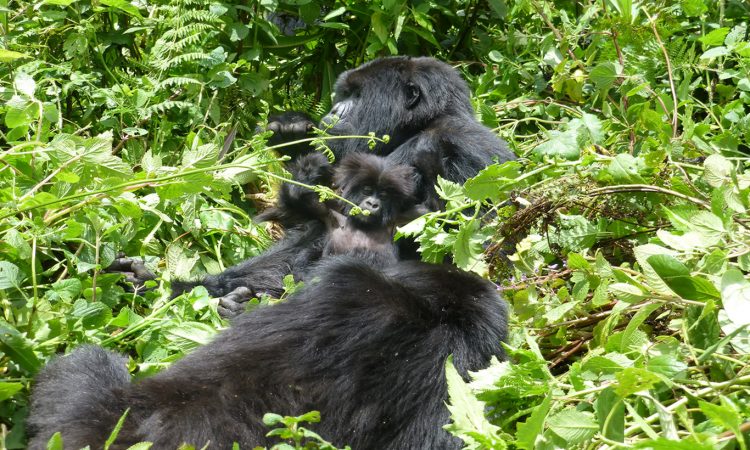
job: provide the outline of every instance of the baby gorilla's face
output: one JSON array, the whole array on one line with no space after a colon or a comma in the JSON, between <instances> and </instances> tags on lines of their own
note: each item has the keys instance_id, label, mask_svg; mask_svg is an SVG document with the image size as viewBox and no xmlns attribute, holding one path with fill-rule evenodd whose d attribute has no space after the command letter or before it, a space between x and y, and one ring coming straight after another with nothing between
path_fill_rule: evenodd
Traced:
<instances>
[{"instance_id":1,"label":"baby gorilla's face","mask_svg":"<svg viewBox=\"0 0 750 450\"><path fill-rule=\"evenodd\" d=\"M351 216L351 220L357 222L361 225L378 226L388 226L394 215L394 206L393 202L389 200L389 195L381 186L366 184L356 188L349 199L367 213Z\"/></svg>"},{"instance_id":2,"label":"baby gorilla's face","mask_svg":"<svg viewBox=\"0 0 750 450\"><path fill-rule=\"evenodd\" d=\"M412 168L408 166L390 164L383 158L368 154L359 153L345 157L336 170L335 176L336 182L340 189L342 196L368 213L349 216L351 221L356 225L362 227L385 227L394 225L400 213L414 205L414 177ZM351 204L347 204L343 207L345 213L349 214L352 208Z\"/></svg>"}]
</instances>

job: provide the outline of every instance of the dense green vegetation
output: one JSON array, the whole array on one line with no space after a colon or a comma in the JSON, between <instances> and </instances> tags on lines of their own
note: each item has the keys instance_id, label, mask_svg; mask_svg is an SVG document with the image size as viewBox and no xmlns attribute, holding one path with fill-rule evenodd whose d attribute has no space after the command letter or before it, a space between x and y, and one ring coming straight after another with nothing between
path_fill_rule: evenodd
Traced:
<instances>
[{"instance_id":1,"label":"dense green vegetation","mask_svg":"<svg viewBox=\"0 0 750 450\"><path fill-rule=\"evenodd\" d=\"M88 341L127 353L138 377L158 371L226 326L204 290L169 300L169 279L218 271L262 251L272 240L266 227L251 220L284 176L283 165L255 129L271 113L293 108L321 114L329 109L332 84L338 72L379 56L393 54L433 55L458 67L469 81L479 118L509 141L520 160L488 168L464 186L438 183L448 207L409 224L400 233L417 236L425 261L439 261L449 254L463 268L480 272L496 282L514 311L510 351L514 363L495 363L466 385L448 363L453 431L471 448L542 448L747 449L750 441L750 197L750 114L750 6L744 0L460 1L447 0L405 1L256 0L240 4L201 0L12 0L0 0L0 343L0 448L22 448L30 380L50 356ZM153 291L125 292L116 275L103 272L119 251L142 256L163 276ZM297 427L299 419L269 416L269 425L282 425L277 434L295 443L305 436ZM229 147L223 145L236 126L236 138Z\"/></svg>"}]
</instances>

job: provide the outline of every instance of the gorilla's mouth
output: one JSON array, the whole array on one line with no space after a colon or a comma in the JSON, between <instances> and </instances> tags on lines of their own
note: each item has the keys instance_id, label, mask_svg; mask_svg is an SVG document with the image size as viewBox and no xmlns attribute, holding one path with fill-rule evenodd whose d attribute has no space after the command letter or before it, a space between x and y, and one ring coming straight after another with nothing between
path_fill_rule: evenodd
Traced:
<instances>
[{"instance_id":1,"label":"gorilla's mouth","mask_svg":"<svg viewBox=\"0 0 750 450\"><path fill-rule=\"evenodd\" d=\"M364 212L351 217L356 221L363 225L370 225L380 223L381 218L380 216L380 212L374 212L366 208L362 208Z\"/></svg>"}]
</instances>

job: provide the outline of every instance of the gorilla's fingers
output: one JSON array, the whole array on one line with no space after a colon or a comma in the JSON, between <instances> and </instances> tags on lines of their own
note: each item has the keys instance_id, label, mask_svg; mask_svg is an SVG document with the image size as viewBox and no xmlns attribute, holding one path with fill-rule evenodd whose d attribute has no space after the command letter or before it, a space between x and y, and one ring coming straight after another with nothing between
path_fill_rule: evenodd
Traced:
<instances>
[{"instance_id":1,"label":"gorilla's fingers","mask_svg":"<svg viewBox=\"0 0 750 450\"><path fill-rule=\"evenodd\" d=\"M118 256L111 264L111 265L106 268L105 271L110 272L123 272L132 271L131 268L134 260L126 256L122 256L119 253Z\"/></svg>"},{"instance_id":2,"label":"gorilla's fingers","mask_svg":"<svg viewBox=\"0 0 750 450\"><path fill-rule=\"evenodd\" d=\"M307 121L297 122L288 124L288 128L287 132L297 134L304 134L313 129L314 123Z\"/></svg>"},{"instance_id":3,"label":"gorilla's fingers","mask_svg":"<svg viewBox=\"0 0 750 450\"><path fill-rule=\"evenodd\" d=\"M137 278L143 282L156 279L156 275L149 271L146 267L143 261L139 260L133 260L131 266L132 270Z\"/></svg>"},{"instance_id":4,"label":"gorilla's fingers","mask_svg":"<svg viewBox=\"0 0 750 450\"><path fill-rule=\"evenodd\" d=\"M120 273L125 276L125 281L132 284L137 288L143 287L146 281L157 279L157 276L147 269L143 261L118 254L118 257L103 271L110 273Z\"/></svg>"},{"instance_id":5,"label":"gorilla's fingers","mask_svg":"<svg viewBox=\"0 0 750 450\"><path fill-rule=\"evenodd\" d=\"M221 316L228 318L233 317L245 311L245 303L252 298L256 296L255 295L252 289L243 286L236 289L224 296L219 298L219 303L217 309Z\"/></svg>"}]
</instances>

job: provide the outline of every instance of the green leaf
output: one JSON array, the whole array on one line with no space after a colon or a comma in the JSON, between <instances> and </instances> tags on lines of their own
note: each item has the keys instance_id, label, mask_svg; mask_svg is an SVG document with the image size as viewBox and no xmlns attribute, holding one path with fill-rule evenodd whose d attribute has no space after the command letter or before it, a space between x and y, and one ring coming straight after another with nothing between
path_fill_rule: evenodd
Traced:
<instances>
[{"instance_id":1,"label":"green leaf","mask_svg":"<svg viewBox=\"0 0 750 450\"><path fill-rule=\"evenodd\" d=\"M596 227L587 220L584 216L578 215L568 215L560 213L560 226L556 234L556 241L563 247L576 252L590 248L596 243L598 232Z\"/></svg>"},{"instance_id":2,"label":"green leaf","mask_svg":"<svg viewBox=\"0 0 750 450\"><path fill-rule=\"evenodd\" d=\"M47 450L64 450L63 442L60 431L59 432L54 433L47 443Z\"/></svg>"},{"instance_id":3,"label":"green leaf","mask_svg":"<svg viewBox=\"0 0 750 450\"><path fill-rule=\"evenodd\" d=\"M744 278L743 273L736 269L730 269L722 276L721 283L721 293L722 303L729 319L734 323L738 325L750 325L750 282Z\"/></svg>"},{"instance_id":4,"label":"green leaf","mask_svg":"<svg viewBox=\"0 0 750 450\"><path fill-rule=\"evenodd\" d=\"M613 388L608 387L597 396L594 404L594 408L601 433L609 439L619 442L624 442L625 408L621 398L617 396Z\"/></svg>"},{"instance_id":5,"label":"green leaf","mask_svg":"<svg viewBox=\"0 0 750 450\"><path fill-rule=\"evenodd\" d=\"M466 181L464 187L466 195L473 200L481 200L490 199L491 201L498 202L505 200L509 191L514 187L514 181L520 174L522 165L514 160L503 164L493 164L480 171L476 176Z\"/></svg>"},{"instance_id":6,"label":"green leaf","mask_svg":"<svg viewBox=\"0 0 750 450\"><path fill-rule=\"evenodd\" d=\"M41 366L41 362L34 352L34 343L25 337L17 330L6 322L0 319L0 352L2 352L25 371L30 374L35 374Z\"/></svg>"},{"instance_id":7,"label":"green leaf","mask_svg":"<svg viewBox=\"0 0 750 450\"><path fill-rule=\"evenodd\" d=\"M340 7L333 10L326 15L322 20L325 22L336 17L338 17L342 15L346 12L346 7Z\"/></svg>"},{"instance_id":8,"label":"green leaf","mask_svg":"<svg viewBox=\"0 0 750 450\"><path fill-rule=\"evenodd\" d=\"M283 416L282 416L278 414L270 413L266 413L263 417L263 423L267 426L273 426L283 422Z\"/></svg>"},{"instance_id":9,"label":"green leaf","mask_svg":"<svg viewBox=\"0 0 750 450\"><path fill-rule=\"evenodd\" d=\"M100 4L118 9L126 13L131 16L137 17L143 20L143 18L138 9L138 8L126 0L99 0Z\"/></svg>"},{"instance_id":10,"label":"green leaf","mask_svg":"<svg viewBox=\"0 0 750 450\"><path fill-rule=\"evenodd\" d=\"M645 183L639 173L646 168L645 161L640 157L634 157L627 153L620 153L611 161L607 168L607 173L612 176L613 182L620 184L636 184Z\"/></svg>"},{"instance_id":11,"label":"green leaf","mask_svg":"<svg viewBox=\"0 0 750 450\"><path fill-rule=\"evenodd\" d=\"M258 176L259 171L262 171L263 167L261 163L259 155L255 153L251 153L251 154L240 156L232 162L232 165L237 167L230 167L217 172L216 176L220 178L234 182L241 185L247 184L256 180Z\"/></svg>"},{"instance_id":12,"label":"green leaf","mask_svg":"<svg viewBox=\"0 0 750 450\"><path fill-rule=\"evenodd\" d=\"M483 247L484 237L478 233L480 224L478 220L471 220L461 226L456 236L456 239L453 245L453 250L454 260L457 266L463 270L472 271L481 274L486 273L486 264L484 261L484 251Z\"/></svg>"},{"instance_id":13,"label":"green leaf","mask_svg":"<svg viewBox=\"0 0 750 450\"><path fill-rule=\"evenodd\" d=\"M682 9L687 17L696 17L700 16L708 11L708 8L705 4L703 0L681 0L681 5Z\"/></svg>"},{"instance_id":14,"label":"green leaf","mask_svg":"<svg viewBox=\"0 0 750 450\"><path fill-rule=\"evenodd\" d=\"M595 115L583 112L582 115L581 120L586 128L593 143L600 143L604 140L603 125L600 119Z\"/></svg>"},{"instance_id":15,"label":"green leaf","mask_svg":"<svg viewBox=\"0 0 750 450\"><path fill-rule=\"evenodd\" d=\"M29 99L34 98L34 94L36 89L36 84L32 76L25 72L18 72L14 80L14 88L20 93L24 96Z\"/></svg>"},{"instance_id":16,"label":"green leaf","mask_svg":"<svg viewBox=\"0 0 750 450\"><path fill-rule=\"evenodd\" d=\"M0 49L0 62L9 63L22 58L31 58L27 55L26 54L14 51L4 49Z\"/></svg>"},{"instance_id":17,"label":"green leaf","mask_svg":"<svg viewBox=\"0 0 750 450\"><path fill-rule=\"evenodd\" d=\"M599 426L593 414L589 412L579 411L574 409L568 408L548 418L547 423L550 429L558 436L566 441L568 445L572 445L581 444L595 435L599 430Z\"/></svg>"},{"instance_id":18,"label":"green leaf","mask_svg":"<svg viewBox=\"0 0 750 450\"><path fill-rule=\"evenodd\" d=\"M615 390L618 396L624 398L638 392L651 389L655 384L661 381L661 378L657 375L645 369L633 368L628 368L615 375L618 383L618 384Z\"/></svg>"},{"instance_id":19,"label":"green leaf","mask_svg":"<svg viewBox=\"0 0 750 450\"><path fill-rule=\"evenodd\" d=\"M695 231L699 232L704 238L706 240L714 245L719 243L726 233L726 230L722 221L719 217L712 213L707 211L701 211L693 216L691 222L691 228Z\"/></svg>"},{"instance_id":20,"label":"green leaf","mask_svg":"<svg viewBox=\"0 0 750 450\"><path fill-rule=\"evenodd\" d=\"M516 447L525 450L534 450L536 447L536 443L542 436L544 429L544 424L551 407L552 394L547 394L542 402L534 407L530 416L525 422L518 422L517 426L516 441Z\"/></svg>"},{"instance_id":21,"label":"green leaf","mask_svg":"<svg viewBox=\"0 0 750 450\"><path fill-rule=\"evenodd\" d=\"M673 378L679 374L683 373L688 369L688 365L674 354L666 354L662 355L658 355L653 357L648 360L646 367L649 371L662 375L668 378Z\"/></svg>"},{"instance_id":22,"label":"green leaf","mask_svg":"<svg viewBox=\"0 0 750 450\"><path fill-rule=\"evenodd\" d=\"M675 252L663 247L653 244L646 244L635 248L634 253L649 286L657 292L666 295L671 295L674 293L649 263L648 258L655 255L661 255L674 256Z\"/></svg>"},{"instance_id":23,"label":"green leaf","mask_svg":"<svg viewBox=\"0 0 750 450\"><path fill-rule=\"evenodd\" d=\"M714 30L699 39L704 45L708 47L712 46L721 45L724 41L726 37L730 30L728 27L723 27Z\"/></svg>"},{"instance_id":24,"label":"green leaf","mask_svg":"<svg viewBox=\"0 0 750 450\"><path fill-rule=\"evenodd\" d=\"M423 216L413 220L407 224L403 226L398 227L396 235L397 238L404 237L413 237L422 232L425 227L427 222L425 217Z\"/></svg>"},{"instance_id":25,"label":"green leaf","mask_svg":"<svg viewBox=\"0 0 750 450\"><path fill-rule=\"evenodd\" d=\"M609 286L609 291L615 299L630 303L636 303L646 298L646 293L636 286L626 283L614 283Z\"/></svg>"},{"instance_id":26,"label":"green leaf","mask_svg":"<svg viewBox=\"0 0 750 450\"><path fill-rule=\"evenodd\" d=\"M598 65L593 69L591 71L589 75L591 81L595 83L598 89L605 91L609 89L617 78L622 74L622 66L616 62L606 62Z\"/></svg>"},{"instance_id":27,"label":"green leaf","mask_svg":"<svg viewBox=\"0 0 750 450\"><path fill-rule=\"evenodd\" d=\"M489 0L488 2L490 7L495 14L499 19L505 19L507 12L507 5L505 0Z\"/></svg>"},{"instance_id":28,"label":"green leaf","mask_svg":"<svg viewBox=\"0 0 750 450\"><path fill-rule=\"evenodd\" d=\"M201 145L194 149L190 149L185 151L182 159L181 168L185 169L196 168L202 168L209 167L215 164L219 153L219 148L216 144L210 143L208 144Z\"/></svg>"},{"instance_id":29,"label":"green leaf","mask_svg":"<svg viewBox=\"0 0 750 450\"><path fill-rule=\"evenodd\" d=\"M630 351L640 351L641 349L632 347L631 343L635 341L634 337L638 334L640 326L647 320L649 316L661 306L657 303L652 304L648 304L640 308L638 311L627 324L625 329L622 334L619 351L624 354L626 354Z\"/></svg>"},{"instance_id":30,"label":"green leaf","mask_svg":"<svg viewBox=\"0 0 750 450\"><path fill-rule=\"evenodd\" d=\"M23 389L23 383L13 382L0 381L0 402L4 401L10 398L14 395L19 392Z\"/></svg>"},{"instance_id":31,"label":"green leaf","mask_svg":"<svg viewBox=\"0 0 750 450\"><path fill-rule=\"evenodd\" d=\"M633 362L623 354L611 352L603 356L593 356L586 359L581 363L581 372L590 372L596 375L607 374L613 374L622 371L624 368L632 366Z\"/></svg>"},{"instance_id":32,"label":"green leaf","mask_svg":"<svg viewBox=\"0 0 750 450\"><path fill-rule=\"evenodd\" d=\"M562 132L554 130L548 132L549 139L535 147L533 151L535 155L570 160L574 160L580 158L580 148L578 144L579 134L578 128Z\"/></svg>"},{"instance_id":33,"label":"green leaf","mask_svg":"<svg viewBox=\"0 0 750 450\"><path fill-rule=\"evenodd\" d=\"M691 277L690 272L687 267L673 257L668 255L655 255L647 258L648 263L667 285L673 291L682 298L699 301L719 297L719 293L708 280Z\"/></svg>"},{"instance_id":34,"label":"green leaf","mask_svg":"<svg viewBox=\"0 0 750 450\"><path fill-rule=\"evenodd\" d=\"M21 273L19 268L13 263L6 261L0 261L0 289L7 289L16 288L20 290L21 284L25 277Z\"/></svg>"},{"instance_id":35,"label":"green leaf","mask_svg":"<svg viewBox=\"0 0 750 450\"><path fill-rule=\"evenodd\" d=\"M466 444L492 443L492 448L503 449L507 447L498 436L500 429L488 421L484 415L485 404L476 398L469 387L456 370L452 361L452 356L448 356L445 366L449 400L448 406L451 416L452 423L444 426L447 431L463 440Z\"/></svg>"},{"instance_id":36,"label":"green leaf","mask_svg":"<svg viewBox=\"0 0 750 450\"><path fill-rule=\"evenodd\" d=\"M388 26L386 25L383 13L379 12L375 12L371 17L372 29L375 34L381 43L386 43L389 33Z\"/></svg>"},{"instance_id":37,"label":"green leaf","mask_svg":"<svg viewBox=\"0 0 750 450\"><path fill-rule=\"evenodd\" d=\"M731 51L729 49L723 46L718 46L720 47L715 47L708 50L701 55L699 59L711 59L719 57L728 55Z\"/></svg>"},{"instance_id":38,"label":"green leaf","mask_svg":"<svg viewBox=\"0 0 750 450\"><path fill-rule=\"evenodd\" d=\"M120 417L113 430L109 436L104 444L104 450L108 450L114 443L122 428L129 413L129 409L126 409L124 413Z\"/></svg>"},{"instance_id":39,"label":"green leaf","mask_svg":"<svg viewBox=\"0 0 750 450\"><path fill-rule=\"evenodd\" d=\"M727 35L725 39L724 44L729 47L732 47L746 39L745 38L747 33L747 27L745 23L740 23L732 28L732 29Z\"/></svg>"},{"instance_id":40,"label":"green leaf","mask_svg":"<svg viewBox=\"0 0 750 450\"><path fill-rule=\"evenodd\" d=\"M732 175L734 171L734 167L732 163L724 157L717 154L709 155L704 162L704 168L705 168L703 176L707 183L713 187L718 187L731 182Z\"/></svg>"},{"instance_id":41,"label":"green leaf","mask_svg":"<svg viewBox=\"0 0 750 450\"><path fill-rule=\"evenodd\" d=\"M108 131L92 138L83 140L83 153L82 161L92 166L99 176L105 176L123 179L132 176L132 167L117 156L112 155L112 133Z\"/></svg>"},{"instance_id":42,"label":"green leaf","mask_svg":"<svg viewBox=\"0 0 750 450\"><path fill-rule=\"evenodd\" d=\"M711 421L723 427L732 431L737 435L741 435L740 426L743 421L739 411L737 409L726 397L720 396L722 405L716 405L702 400L698 402L701 410Z\"/></svg>"}]
</instances>

